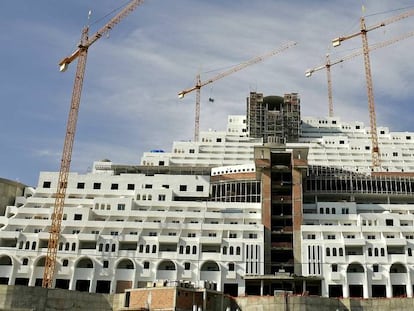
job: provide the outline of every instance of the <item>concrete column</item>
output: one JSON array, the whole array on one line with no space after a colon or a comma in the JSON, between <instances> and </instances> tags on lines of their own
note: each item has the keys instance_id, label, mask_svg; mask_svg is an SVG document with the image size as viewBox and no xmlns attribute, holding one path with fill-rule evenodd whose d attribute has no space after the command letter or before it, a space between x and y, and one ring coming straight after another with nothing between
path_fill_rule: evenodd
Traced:
<instances>
[{"instance_id":1,"label":"concrete column","mask_svg":"<svg viewBox=\"0 0 414 311\"><path fill-rule=\"evenodd\" d=\"M263 296L263 290L264 282L262 279L260 282L260 296Z\"/></svg>"},{"instance_id":2,"label":"concrete column","mask_svg":"<svg viewBox=\"0 0 414 311\"><path fill-rule=\"evenodd\" d=\"M369 298L370 296L370 291L368 279L368 270L366 266L365 269L363 284L363 298Z\"/></svg>"},{"instance_id":3,"label":"concrete column","mask_svg":"<svg viewBox=\"0 0 414 311\"><path fill-rule=\"evenodd\" d=\"M321 293L322 297L328 297L329 295L329 288L326 281L322 281L321 284Z\"/></svg>"},{"instance_id":4,"label":"concrete column","mask_svg":"<svg viewBox=\"0 0 414 311\"><path fill-rule=\"evenodd\" d=\"M388 273L386 277L386 298L392 298L392 286L390 276L389 270L388 268Z\"/></svg>"},{"instance_id":5,"label":"concrete column","mask_svg":"<svg viewBox=\"0 0 414 311\"><path fill-rule=\"evenodd\" d=\"M410 268L408 266L407 268L407 282L406 287L407 297L413 297L413 289L412 285L411 276Z\"/></svg>"},{"instance_id":6,"label":"concrete column","mask_svg":"<svg viewBox=\"0 0 414 311\"><path fill-rule=\"evenodd\" d=\"M347 276L345 276L343 286L343 294L344 298L349 298L349 285L347 280Z\"/></svg>"}]
</instances>

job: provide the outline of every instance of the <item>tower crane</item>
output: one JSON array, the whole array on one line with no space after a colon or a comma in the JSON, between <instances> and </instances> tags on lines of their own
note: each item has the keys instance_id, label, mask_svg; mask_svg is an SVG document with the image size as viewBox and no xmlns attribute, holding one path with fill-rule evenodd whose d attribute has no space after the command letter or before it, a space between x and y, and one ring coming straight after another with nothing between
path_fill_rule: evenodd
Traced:
<instances>
[{"instance_id":1,"label":"tower crane","mask_svg":"<svg viewBox=\"0 0 414 311\"><path fill-rule=\"evenodd\" d=\"M355 52L338 59L331 61L328 53L326 56L326 63L315 68L309 69L305 72L305 76L308 77L312 76L313 73L326 68L327 75L328 89L329 114L329 117L333 117L333 108L332 89L331 70L330 70L332 66L354 58L363 54L363 50L359 50ZM370 52L380 48L385 47L392 44L412 36L414 36L414 32L410 32L392 39L374 44L369 46L369 50Z\"/></svg>"},{"instance_id":2,"label":"tower crane","mask_svg":"<svg viewBox=\"0 0 414 311\"><path fill-rule=\"evenodd\" d=\"M71 105L68 118L59 174L53 212L51 216L52 223L50 228L47 253L42 283L42 287L49 289L52 285L56 264L57 246L61 230L62 216L64 206L70 166L74 139L82 89L86 64L88 48L117 24L143 2L143 0L132 0L116 15L104 26L97 31L93 36L88 37L89 26L85 26L82 31L80 42L77 49L69 56L59 62L60 71L65 71L70 63L76 59L78 60L72 94Z\"/></svg>"},{"instance_id":3,"label":"tower crane","mask_svg":"<svg viewBox=\"0 0 414 311\"><path fill-rule=\"evenodd\" d=\"M389 18L377 24L367 28L365 22L365 18L363 15L360 19L360 31L352 34L336 38L332 40L333 47L341 46L341 42L361 35L362 41L362 49L364 57L364 62L366 82L368 101L372 147L371 153L372 157L372 168L373 170L380 167L380 154L379 150L375 108L373 89L372 78L369 54L369 48L367 34L368 32L385 26L389 24L414 15L414 9L403 13Z\"/></svg>"},{"instance_id":4,"label":"tower crane","mask_svg":"<svg viewBox=\"0 0 414 311\"><path fill-rule=\"evenodd\" d=\"M239 64L211 78L205 81L201 81L199 73L196 77L196 83L194 87L184 90L177 94L179 98L183 98L186 94L196 90L196 96L195 119L195 124L194 141L198 141L199 135L200 106L200 89L204 86L238 71L248 66L255 64L264 60L267 58L277 54L296 45L297 43L292 41L285 44L272 51Z\"/></svg>"}]
</instances>

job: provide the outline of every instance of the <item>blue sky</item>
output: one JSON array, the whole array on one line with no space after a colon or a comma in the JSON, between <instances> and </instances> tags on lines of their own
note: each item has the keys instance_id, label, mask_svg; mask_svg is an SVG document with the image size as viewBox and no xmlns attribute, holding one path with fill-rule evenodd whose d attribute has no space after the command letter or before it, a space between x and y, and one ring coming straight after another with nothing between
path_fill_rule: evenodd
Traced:
<instances>
[{"instance_id":1,"label":"blue sky","mask_svg":"<svg viewBox=\"0 0 414 311\"><path fill-rule=\"evenodd\" d=\"M297 41L297 46L208 85L201 90L201 110L200 129L224 130L228 114L245 114L246 98L252 90L271 96L297 91L301 95L302 114L308 116L326 116L328 109L326 74L323 70L306 79L305 70L323 64L327 52L333 59L343 57L361 47L361 38L350 39L334 50L330 43L333 38L358 31L361 8L364 4L367 26L373 25L389 17L414 9L414 2L402 0L390 1L366 0L332 1L222 0L147 0L113 29L107 37L103 37L90 47L72 160L71 172L86 173L94 160L107 158L116 163L138 164L143 152L153 149L171 150L173 140L192 140L194 131L195 94L188 94L182 101L177 98L177 92L194 85L196 73L200 72L202 80L212 77L225 69L272 50L289 41ZM64 73L59 72L57 63L76 49L83 26L88 23L88 10L92 11L90 22L92 34L109 20L100 18L127 2L111 0L31 1L1 0L0 5L0 38L2 45L0 52L0 99L1 103L0 126L0 177L36 186L39 171L58 171L76 67L75 63ZM412 61L413 38L409 38L371 53L371 62L378 126L385 125L396 131L413 131L412 110L414 65ZM364 68L361 56L332 68L334 114L345 120L360 120L369 125ZM414 16L368 33L370 45L413 31ZM214 97L214 103L208 103L208 97Z\"/></svg>"}]
</instances>

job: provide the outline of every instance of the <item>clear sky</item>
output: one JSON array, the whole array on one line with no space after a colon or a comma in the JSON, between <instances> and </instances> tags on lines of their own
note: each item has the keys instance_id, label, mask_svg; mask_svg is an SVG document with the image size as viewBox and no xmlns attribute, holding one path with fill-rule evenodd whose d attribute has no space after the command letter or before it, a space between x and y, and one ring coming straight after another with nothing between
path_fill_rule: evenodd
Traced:
<instances>
[{"instance_id":1,"label":"clear sky","mask_svg":"<svg viewBox=\"0 0 414 311\"><path fill-rule=\"evenodd\" d=\"M224 130L228 114L245 114L246 100L251 90L270 95L298 92L301 96L302 114L306 116L324 116L328 115L327 81L324 69L309 78L304 77L305 70L324 64L326 53L330 53L332 59L341 58L361 48L361 39L357 37L346 41L338 48L331 48L332 38L359 31L359 20L364 5L367 26L374 25L385 19L414 9L414 1L342 0L321 1L295 0L291 1L273 0L147 0L115 27L107 37L103 37L90 47L72 160L71 172L86 173L95 160L107 158L118 164L138 164L143 152L155 149L170 151L174 140L192 140L194 131L195 94L191 93L181 100L176 97L178 92L195 84L195 76L199 71L203 81L233 66L274 49L289 41L297 41L297 46L201 88L200 130ZM36 186L40 171L59 171L66 125L76 66L76 62L64 73L59 72L57 63L76 49L83 26L89 23L93 33L108 21L104 16L127 2L111 0L32 1L0 0L0 103L0 177ZM370 53L378 126L388 126L394 131L414 131L412 100L414 96L414 65L412 61L414 36ZM334 111L343 121L358 120L369 124L363 57L357 57L332 68ZM368 41L372 44L393 38L414 30L414 16L369 32ZM88 22L89 9L93 13ZM214 104L207 100L214 97Z\"/></svg>"}]
</instances>

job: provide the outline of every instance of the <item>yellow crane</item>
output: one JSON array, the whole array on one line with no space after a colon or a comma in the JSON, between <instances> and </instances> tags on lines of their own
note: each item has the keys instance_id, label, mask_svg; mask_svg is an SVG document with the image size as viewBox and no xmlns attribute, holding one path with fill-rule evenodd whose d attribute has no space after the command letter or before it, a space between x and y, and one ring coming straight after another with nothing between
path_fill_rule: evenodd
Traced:
<instances>
[{"instance_id":1,"label":"yellow crane","mask_svg":"<svg viewBox=\"0 0 414 311\"><path fill-rule=\"evenodd\" d=\"M354 58L363 54L363 50L359 50L355 52L338 59L331 61L328 53L326 56L326 63L322 65L309 69L305 73L305 77L311 77L313 73L326 68L327 75L328 95L329 113L329 117L333 117L333 108L332 89L331 68L332 66ZM410 32L392 39L374 44L369 46L369 51L373 51L380 48L385 47L392 44L412 36L414 36L414 32Z\"/></svg>"},{"instance_id":2,"label":"yellow crane","mask_svg":"<svg viewBox=\"0 0 414 311\"><path fill-rule=\"evenodd\" d=\"M82 89L86 64L88 48L117 24L143 2L143 0L132 0L116 15L93 35L89 38L88 34L89 26L83 28L80 42L77 49L69 56L59 62L60 71L65 71L70 63L76 59L78 60L73 89L72 94L71 105L68 118L59 174L53 212L51 216L52 223L50 228L47 253L42 283L42 287L47 288L52 287L53 279L55 272L58 241L60 236L62 219L71 160L74 139Z\"/></svg>"},{"instance_id":3,"label":"yellow crane","mask_svg":"<svg viewBox=\"0 0 414 311\"><path fill-rule=\"evenodd\" d=\"M297 43L292 41L285 44L272 51L260 56L258 56L245 62L239 64L207 80L202 82L200 79L200 73L196 77L196 85L188 89L182 91L178 93L178 98L183 98L186 94L196 90L196 97L195 118L195 122L194 141L198 141L199 135L200 106L200 89L204 86L238 71L248 66L255 64L264 60L267 58L277 54L296 45Z\"/></svg>"},{"instance_id":4,"label":"yellow crane","mask_svg":"<svg viewBox=\"0 0 414 311\"><path fill-rule=\"evenodd\" d=\"M362 49L364 57L364 62L368 103L370 122L370 127L372 146L371 150L372 158L372 171L380 167L380 154L379 150L375 108L372 78L370 61L369 56L369 48L367 34L368 32L385 26L389 24L414 15L414 10L411 10L389 18L375 25L368 27L366 27L364 15L360 19L360 31L349 35L339 37L332 40L333 47L338 47L341 43L343 41L359 36L362 38Z\"/></svg>"}]
</instances>

